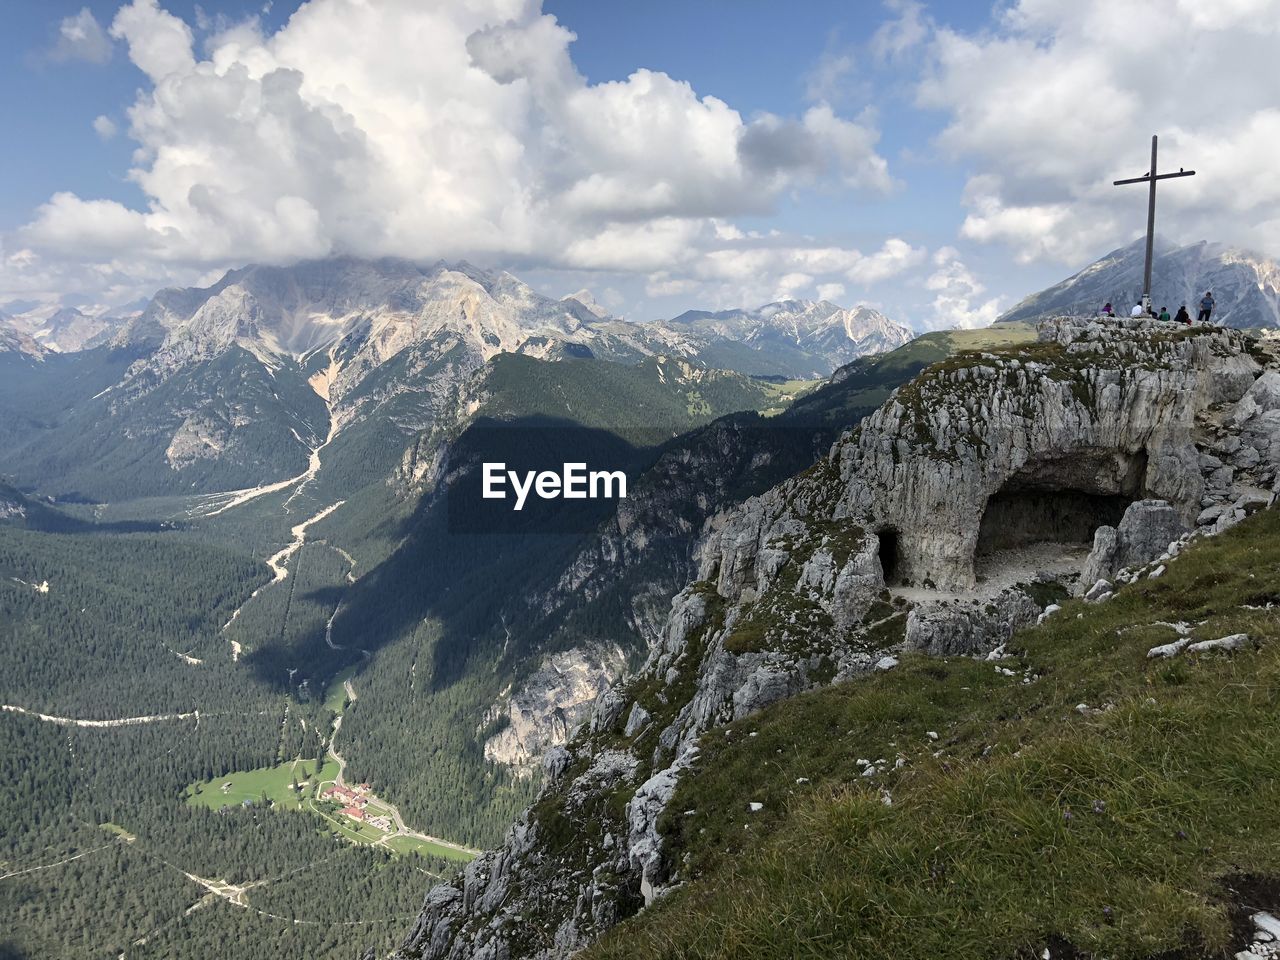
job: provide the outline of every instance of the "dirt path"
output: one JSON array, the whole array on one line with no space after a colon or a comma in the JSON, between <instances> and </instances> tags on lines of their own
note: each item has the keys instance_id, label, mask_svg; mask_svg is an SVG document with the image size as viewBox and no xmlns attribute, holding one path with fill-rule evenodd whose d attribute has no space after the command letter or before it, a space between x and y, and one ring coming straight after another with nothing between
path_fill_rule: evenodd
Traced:
<instances>
[{"instance_id":1,"label":"dirt path","mask_svg":"<svg viewBox=\"0 0 1280 960\"><path fill-rule=\"evenodd\" d=\"M356 581L355 570L357 564L355 558L347 551L332 544L328 544L331 548L346 560L350 567L346 577L349 583L353 583Z\"/></svg>"},{"instance_id":2,"label":"dirt path","mask_svg":"<svg viewBox=\"0 0 1280 960\"><path fill-rule=\"evenodd\" d=\"M330 617L327 619L325 630L325 640L326 644L330 649L337 650L343 650L345 647L335 644L332 639L333 624L340 611L343 603L339 601Z\"/></svg>"},{"instance_id":3,"label":"dirt path","mask_svg":"<svg viewBox=\"0 0 1280 960\"><path fill-rule=\"evenodd\" d=\"M234 610L230 618L221 628L224 632L232 626L246 605L259 595L265 588L284 581L288 576L288 569L285 564L292 555L300 550L305 543L308 528L324 519L344 504L346 500L340 500L322 509L312 516L291 528L292 541L265 561L273 574L272 580L254 590L244 602ZM234 640L230 640L233 662L237 662L242 652L241 644ZM332 617L326 629L326 640L333 646L329 636L332 624Z\"/></svg>"},{"instance_id":4,"label":"dirt path","mask_svg":"<svg viewBox=\"0 0 1280 960\"><path fill-rule=\"evenodd\" d=\"M113 846L121 842L126 842L123 837L57 861L0 874L0 880L11 878L58 867L90 855Z\"/></svg>"},{"instance_id":5,"label":"dirt path","mask_svg":"<svg viewBox=\"0 0 1280 960\"><path fill-rule=\"evenodd\" d=\"M77 719L44 714L18 706L5 704L0 706L1 710L31 716L46 722L67 726L94 728L107 728L133 726L175 720L182 720L194 718L198 720L200 715L198 710L186 713L143 716L106 720L93 720Z\"/></svg>"},{"instance_id":6,"label":"dirt path","mask_svg":"<svg viewBox=\"0 0 1280 960\"><path fill-rule=\"evenodd\" d=\"M222 880L206 878L185 871L181 871L189 879L204 887L212 895L226 900L240 907L246 907L250 906L245 898L247 891L267 881L256 881L242 885L238 885Z\"/></svg>"}]
</instances>

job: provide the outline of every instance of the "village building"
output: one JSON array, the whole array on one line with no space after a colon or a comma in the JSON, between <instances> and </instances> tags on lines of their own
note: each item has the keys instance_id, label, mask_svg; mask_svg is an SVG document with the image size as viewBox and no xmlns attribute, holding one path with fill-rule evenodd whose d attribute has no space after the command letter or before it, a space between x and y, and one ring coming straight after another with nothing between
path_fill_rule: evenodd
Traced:
<instances>
[{"instance_id":1,"label":"village building","mask_svg":"<svg viewBox=\"0 0 1280 960\"><path fill-rule=\"evenodd\" d=\"M356 793L349 789L338 785L334 785L322 795L324 799L329 799L347 804L351 804L358 800Z\"/></svg>"}]
</instances>

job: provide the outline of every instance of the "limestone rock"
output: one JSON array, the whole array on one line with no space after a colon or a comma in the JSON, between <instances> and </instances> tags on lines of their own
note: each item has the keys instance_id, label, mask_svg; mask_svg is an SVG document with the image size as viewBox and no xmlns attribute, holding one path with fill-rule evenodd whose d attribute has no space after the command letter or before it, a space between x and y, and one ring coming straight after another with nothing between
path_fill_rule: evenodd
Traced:
<instances>
[{"instance_id":1,"label":"limestone rock","mask_svg":"<svg viewBox=\"0 0 1280 960\"><path fill-rule=\"evenodd\" d=\"M1219 638L1192 643L1186 648L1188 653L1198 653L1216 651L1226 651L1230 652L1244 649L1252 644L1248 634L1238 633Z\"/></svg>"},{"instance_id":2,"label":"limestone rock","mask_svg":"<svg viewBox=\"0 0 1280 960\"><path fill-rule=\"evenodd\" d=\"M1097 602L1106 599L1112 595L1114 591L1113 584L1104 579L1100 579L1084 594L1084 600L1091 602Z\"/></svg>"},{"instance_id":3,"label":"limestone rock","mask_svg":"<svg viewBox=\"0 0 1280 960\"><path fill-rule=\"evenodd\" d=\"M650 713L642 706L638 702L633 705L624 729L624 736L629 737L633 736L647 725L650 719Z\"/></svg>"},{"instance_id":4,"label":"limestone rock","mask_svg":"<svg viewBox=\"0 0 1280 960\"><path fill-rule=\"evenodd\" d=\"M1156 559L1166 552L1170 544L1187 532L1181 516L1170 504L1162 500L1146 499L1130 504L1126 509L1118 527L1101 527L1095 532L1093 548L1081 571L1080 585L1091 584L1103 579L1113 579L1122 569L1143 564Z\"/></svg>"},{"instance_id":5,"label":"limestone rock","mask_svg":"<svg viewBox=\"0 0 1280 960\"><path fill-rule=\"evenodd\" d=\"M576 648L548 656L540 668L527 679L520 690L492 706L487 716L507 718L507 726L486 741L484 747L485 759L513 767L526 774L540 762L547 748L564 744L586 716L596 698L620 675L624 661L621 650L596 652Z\"/></svg>"},{"instance_id":6,"label":"limestone rock","mask_svg":"<svg viewBox=\"0 0 1280 960\"><path fill-rule=\"evenodd\" d=\"M1183 651L1192 641L1188 638L1183 637L1175 641L1154 647L1148 650L1147 659L1160 658L1167 658L1175 656Z\"/></svg>"},{"instance_id":7,"label":"limestone rock","mask_svg":"<svg viewBox=\"0 0 1280 960\"><path fill-rule=\"evenodd\" d=\"M1035 622L1042 611L1040 606L1022 591L1009 590L992 599L924 604L917 604L908 616L906 630L906 648L937 656L972 655L984 656L1009 639L1018 628Z\"/></svg>"},{"instance_id":8,"label":"limestone rock","mask_svg":"<svg viewBox=\"0 0 1280 960\"><path fill-rule=\"evenodd\" d=\"M897 574L906 581L963 589L974 586L973 562L988 511L1021 521L1054 491L1073 491L1102 510L1108 498L1148 496L1169 502L1185 523L1195 518L1205 486L1193 435L1197 417L1218 401L1236 402L1250 387L1260 368L1244 350L1239 334L1215 331L1171 343L1159 338L1159 328L1143 322L1103 325L1063 319L1045 324L1041 333L1051 344L1040 361L987 355L940 364L899 390L833 453L844 485L839 511L868 520L868 529L893 531L898 547ZM1016 532L1017 523L989 523L987 533Z\"/></svg>"}]
</instances>

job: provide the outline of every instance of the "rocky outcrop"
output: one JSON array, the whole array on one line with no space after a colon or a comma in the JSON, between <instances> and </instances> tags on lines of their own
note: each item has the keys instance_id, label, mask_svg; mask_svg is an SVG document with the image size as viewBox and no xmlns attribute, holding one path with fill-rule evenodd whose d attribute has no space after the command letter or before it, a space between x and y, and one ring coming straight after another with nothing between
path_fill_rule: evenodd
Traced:
<instances>
[{"instance_id":1,"label":"rocky outcrop","mask_svg":"<svg viewBox=\"0 0 1280 960\"><path fill-rule=\"evenodd\" d=\"M1171 502L1187 524L1195 519L1206 487L1195 439L1198 418L1216 404L1240 400L1261 370L1237 333L1212 329L1163 327L1146 322L1092 323L1064 320L1041 325L1041 344L1031 350L967 355L937 365L902 389L838 448L836 458L845 487L837 515L865 517L873 529L895 536L895 573L902 581L952 588L975 586L974 560L987 509L1015 511L1020 498L1066 493L1104 507L1109 501L1154 498Z\"/></svg>"},{"instance_id":2,"label":"rocky outcrop","mask_svg":"<svg viewBox=\"0 0 1280 960\"><path fill-rule=\"evenodd\" d=\"M520 690L501 699L490 708L482 722L482 727L498 722L504 723L502 729L488 738L483 746L486 760L516 768L518 773L531 774L550 747L563 745L582 722L596 698L620 676L626 661L621 650L591 651L576 648L547 656L538 669L523 682Z\"/></svg>"},{"instance_id":3,"label":"rocky outcrop","mask_svg":"<svg viewBox=\"0 0 1280 960\"><path fill-rule=\"evenodd\" d=\"M215 459L221 454L229 439L230 426L205 414L193 414L184 419L178 428L165 451L165 458L172 469L179 470L199 460L206 459Z\"/></svg>"},{"instance_id":4,"label":"rocky outcrop","mask_svg":"<svg viewBox=\"0 0 1280 960\"><path fill-rule=\"evenodd\" d=\"M431 891L421 920L397 956L405 958L563 958L681 882L681 865L664 855L663 820L680 779L699 764L699 740L707 731L813 687L896 666L902 651L948 656L989 654L1079 577L1091 536L1100 525L1115 530L1105 557L1114 566L1172 555L1188 537L1211 534L1247 495L1271 499L1280 449L1280 380L1266 375L1241 336L1211 328L1059 320L1043 325L1041 342L1028 348L954 356L905 386L809 470L708 521L696 552L697 580L677 595L643 669L625 685L602 692L577 738L546 755L547 782L535 805L512 828L502 849L475 862L452 886ZM989 556L1044 558L1046 546L1068 560L1047 573L995 569ZM984 517L994 508L1001 523L984 531Z\"/></svg>"},{"instance_id":5,"label":"rocky outcrop","mask_svg":"<svg viewBox=\"0 0 1280 960\"><path fill-rule=\"evenodd\" d=\"M995 597L918 603L907 617L904 648L935 656L985 655L1011 638L1018 629L1036 622L1043 609L1029 594L1019 589L1006 589Z\"/></svg>"},{"instance_id":6,"label":"rocky outcrop","mask_svg":"<svg viewBox=\"0 0 1280 960\"><path fill-rule=\"evenodd\" d=\"M1112 580L1121 569L1145 563L1156 558L1167 551L1172 543L1184 534L1187 528L1176 510L1168 502L1157 500L1143 500L1131 504L1127 509L1118 527L1100 526L1094 534L1093 548L1082 569L1078 586L1079 592L1087 589L1100 580Z\"/></svg>"}]
</instances>

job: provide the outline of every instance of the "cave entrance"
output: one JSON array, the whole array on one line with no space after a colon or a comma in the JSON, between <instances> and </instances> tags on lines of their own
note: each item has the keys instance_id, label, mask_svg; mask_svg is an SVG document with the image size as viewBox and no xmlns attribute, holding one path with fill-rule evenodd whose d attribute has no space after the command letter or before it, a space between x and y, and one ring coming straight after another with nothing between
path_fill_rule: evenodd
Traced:
<instances>
[{"instance_id":1,"label":"cave entrance","mask_svg":"<svg viewBox=\"0 0 1280 960\"><path fill-rule=\"evenodd\" d=\"M897 530L890 529L878 532L878 556L882 571L884 583L889 585L897 582L899 562L899 542Z\"/></svg>"},{"instance_id":2,"label":"cave entrance","mask_svg":"<svg viewBox=\"0 0 1280 960\"><path fill-rule=\"evenodd\" d=\"M1001 490L989 498L980 526L976 553L980 557L1004 550L1020 548L1039 543L1090 544L1097 528L1104 525L1117 526L1133 498L1122 494L1096 494L1078 490Z\"/></svg>"},{"instance_id":3,"label":"cave entrance","mask_svg":"<svg viewBox=\"0 0 1280 960\"><path fill-rule=\"evenodd\" d=\"M1089 546L1098 527L1118 525L1127 507L1144 495L1148 462L1145 451L1127 452L1098 447L1030 461L988 499L980 524L975 560L1000 552L1040 545Z\"/></svg>"}]
</instances>

